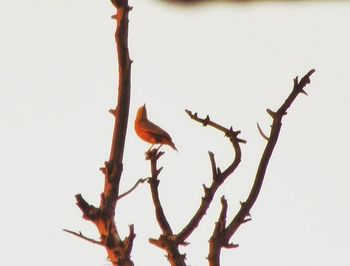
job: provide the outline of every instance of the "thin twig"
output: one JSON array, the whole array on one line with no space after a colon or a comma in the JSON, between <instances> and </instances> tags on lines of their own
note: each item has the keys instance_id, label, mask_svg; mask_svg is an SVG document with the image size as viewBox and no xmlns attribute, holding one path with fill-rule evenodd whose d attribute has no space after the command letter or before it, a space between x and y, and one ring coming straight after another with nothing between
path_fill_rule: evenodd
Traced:
<instances>
[{"instance_id":1,"label":"thin twig","mask_svg":"<svg viewBox=\"0 0 350 266\"><path fill-rule=\"evenodd\" d=\"M134 186L127 191L118 196L117 200L119 200L124 197L131 193L134 189L135 190L140 183L144 183L147 179L147 178L142 179L141 177L134 185Z\"/></svg>"},{"instance_id":2,"label":"thin twig","mask_svg":"<svg viewBox=\"0 0 350 266\"><path fill-rule=\"evenodd\" d=\"M265 140L269 141L269 139L265 133L264 133L259 124L258 122L257 124L258 130L260 134Z\"/></svg>"},{"instance_id":3,"label":"thin twig","mask_svg":"<svg viewBox=\"0 0 350 266\"><path fill-rule=\"evenodd\" d=\"M89 238L85 236L79 231L79 233L67 229L63 229L63 231L64 231L71 234L83 239L91 243L103 246L105 245L100 241L95 240L91 238Z\"/></svg>"},{"instance_id":4,"label":"thin twig","mask_svg":"<svg viewBox=\"0 0 350 266\"><path fill-rule=\"evenodd\" d=\"M276 112L274 112L269 109L267 111L273 120L269 137L257 170L254 183L252 187L249 195L246 201L242 204L240 209L226 228L219 233L215 230L209 242L209 253L208 258L210 266L220 266L220 254L222 247L228 248L229 247L233 247L229 242L231 238L240 226L250 220L250 218L245 218L250 216L250 211L256 200L261 189L267 168L269 162L278 139L282 125L282 119L287 113L288 109L300 93L306 94L304 88L310 81L310 77L316 70L310 70L298 83L298 76L294 80L294 85L292 91L284 102Z\"/></svg>"}]
</instances>

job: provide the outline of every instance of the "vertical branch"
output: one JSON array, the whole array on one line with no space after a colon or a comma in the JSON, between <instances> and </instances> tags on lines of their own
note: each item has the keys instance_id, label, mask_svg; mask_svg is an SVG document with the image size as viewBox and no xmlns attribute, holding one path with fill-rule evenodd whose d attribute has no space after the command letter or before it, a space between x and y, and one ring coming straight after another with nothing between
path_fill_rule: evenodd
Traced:
<instances>
[{"instance_id":1,"label":"vertical branch","mask_svg":"<svg viewBox=\"0 0 350 266\"><path fill-rule=\"evenodd\" d=\"M131 61L129 57L128 42L128 14L131 9L128 4L128 0L112 0L113 5L117 8L117 14L112 17L116 19L117 25L115 36L116 43L119 69L118 70L119 74L118 95L116 108L110 111L114 116L114 128L109 159L101 169L105 176L104 180L105 182L103 191L100 198L100 204L98 208L87 203L80 194L76 195L77 206L83 211L83 218L94 223L99 231L101 241L95 241L80 234L74 234L81 238L104 246L107 252L109 259L114 266L132 266L133 263L130 257L135 236L133 224L129 228L129 234L123 241L120 236L115 221L115 210L119 193L119 186L123 169L123 158L127 127L129 113L130 95L130 89Z\"/></svg>"}]
</instances>

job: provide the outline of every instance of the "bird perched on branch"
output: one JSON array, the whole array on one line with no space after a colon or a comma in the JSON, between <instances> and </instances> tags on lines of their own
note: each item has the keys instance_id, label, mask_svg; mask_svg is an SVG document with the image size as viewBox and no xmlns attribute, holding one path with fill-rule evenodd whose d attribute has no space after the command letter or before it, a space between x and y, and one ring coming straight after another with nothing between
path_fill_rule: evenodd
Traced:
<instances>
[{"instance_id":1,"label":"bird perched on branch","mask_svg":"<svg viewBox=\"0 0 350 266\"><path fill-rule=\"evenodd\" d=\"M143 105L138 109L134 125L135 129L136 132L139 137L145 141L151 143L152 145L149 150L153 147L154 144L160 144L159 148L158 149L164 144L171 146L173 149L177 151L177 150L174 143L173 143L172 139L168 133L150 121L148 120L147 115L146 105Z\"/></svg>"}]
</instances>

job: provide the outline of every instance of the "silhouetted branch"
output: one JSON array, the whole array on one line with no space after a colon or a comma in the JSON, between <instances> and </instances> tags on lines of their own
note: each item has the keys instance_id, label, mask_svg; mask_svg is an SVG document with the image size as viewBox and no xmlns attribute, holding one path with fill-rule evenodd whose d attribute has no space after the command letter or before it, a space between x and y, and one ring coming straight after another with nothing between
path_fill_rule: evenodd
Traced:
<instances>
[{"instance_id":1,"label":"silhouetted branch","mask_svg":"<svg viewBox=\"0 0 350 266\"><path fill-rule=\"evenodd\" d=\"M263 131L260 126L258 122L257 124L258 130L260 134L264 139L268 141L269 139Z\"/></svg>"},{"instance_id":2,"label":"silhouetted branch","mask_svg":"<svg viewBox=\"0 0 350 266\"><path fill-rule=\"evenodd\" d=\"M128 266L133 265L130 256L135 235L133 225L130 226L130 231L129 236L122 240L119 235L114 219L117 200L132 192L141 181L139 180L134 187L127 192L119 196L119 186L123 169L123 159L125 142L129 112L130 96L130 83L131 61L129 57L128 42L128 14L131 9L128 4L128 0L112 0L113 5L117 8L117 14L111 18L116 18L117 26L115 36L117 47L117 51L119 70L119 74L118 95L116 108L110 111L114 117L114 128L110 153L109 160L105 162L105 166L100 168L104 175L105 182L103 191L100 197L100 204L98 208L87 203L80 194L76 194L77 205L82 210L84 218L94 223L100 234L101 242L104 246L108 254L108 257L114 266ZM89 239L79 234L75 234L86 240Z\"/></svg>"},{"instance_id":3,"label":"silhouetted branch","mask_svg":"<svg viewBox=\"0 0 350 266\"><path fill-rule=\"evenodd\" d=\"M316 70L310 70L298 83L298 76L294 80L294 86L292 91L285 101L275 113L269 109L267 111L273 119L270 134L264 151L258 167L254 183L247 199L244 203L242 203L239 211L227 227L219 230L215 228L209 242L209 253L208 258L210 266L220 266L220 252L222 247L229 248L235 247L237 246L229 243L230 239L240 226L242 224L250 220L250 218L246 219L246 217L251 215L249 213L257 198L261 189L268 164L278 139L282 124L282 119L287 113L288 109L300 93L306 94L304 88L310 81L310 77ZM219 221L223 219L220 217Z\"/></svg>"},{"instance_id":4,"label":"silhouetted branch","mask_svg":"<svg viewBox=\"0 0 350 266\"><path fill-rule=\"evenodd\" d=\"M136 189L139 184L143 183L148 179L144 178L145 179L140 178L135 184L134 186L127 191L122 194L118 196L117 200L119 200L124 197L126 196Z\"/></svg>"},{"instance_id":5,"label":"silhouetted branch","mask_svg":"<svg viewBox=\"0 0 350 266\"><path fill-rule=\"evenodd\" d=\"M165 153L163 152L158 152L157 148L152 150L148 151L146 157L150 160L151 164L151 174L152 176L147 180L150 185L151 190L152 198L155 208L156 218L160 227L162 231L163 235L168 236L173 234L170 226L165 215L159 198L158 187L159 183L158 176L161 172L162 168L157 169L157 160Z\"/></svg>"},{"instance_id":6,"label":"silhouetted branch","mask_svg":"<svg viewBox=\"0 0 350 266\"><path fill-rule=\"evenodd\" d=\"M186 240L199 224L209 207L216 192L219 187L226 179L238 166L241 160L241 154L240 143L245 143L245 140L238 138L240 131L233 131L232 128L228 129L210 120L209 115L204 119L199 118L197 114L192 115L191 111L186 110L186 113L193 119L205 125L209 125L225 133L225 136L228 137L234 149L235 155L231 164L222 172L216 165L214 154L215 153L209 152L209 156L212 169L212 183L209 188L204 185L204 196L198 209L192 218L179 234L173 234L172 230L167 220L160 202L158 191L158 187L159 183L158 176L162 168L157 169L157 161L163 153L155 149L151 150L146 153L146 159L151 160L151 168L152 176L149 180L153 201L155 207L156 217L159 225L162 231L162 235L157 239L149 239L149 242L165 250L169 261L171 265L185 265L185 254L181 254L179 251L179 245L187 245Z\"/></svg>"},{"instance_id":7,"label":"silhouetted branch","mask_svg":"<svg viewBox=\"0 0 350 266\"><path fill-rule=\"evenodd\" d=\"M79 231L79 233L66 229L64 229L62 230L68 233L72 234L89 242L94 244L103 245L101 246L105 245L100 241L95 240L91 238L89 238L85 236Z\"/></svg>"},{"instance_id":8,"label":"silhouetted branch","mask_svg":"<svg viewBox=\"0 0 350 266\"><path fill-rule=\"evenodd\" d=\"M233 146L235 153L234 159L230 165L222 172L221 172L220 168L217 168L214 158L214 154L210 151L209 153L212 169L212 184L208 189L204 184L204 196L199 207L197 211L188 224L184 228L180 233L178 233L176 238L177 242L181 244L185 241L198 225L201 220L206 213L217 190L223 183L229 175L231 175L238 166L241 160L241 154L240 143L246 143L246 141L242 139L238 138L240 131L233 131L232 127L228 129L218 124L211 120L207 114L206 119L202 119L198 117L197 113L193 114L190 110L185 110L190 117L196 121L201 123L205 126L209 125L225 133L225 136L229 138L230 141Z\"/></svg>"}]
</instances>

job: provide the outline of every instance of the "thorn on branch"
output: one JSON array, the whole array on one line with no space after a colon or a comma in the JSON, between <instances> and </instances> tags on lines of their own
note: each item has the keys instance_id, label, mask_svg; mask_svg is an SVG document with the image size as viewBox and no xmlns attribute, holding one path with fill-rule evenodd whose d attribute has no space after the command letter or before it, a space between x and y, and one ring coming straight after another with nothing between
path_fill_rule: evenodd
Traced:
<instances>
[{"instance_id":1,"label":"thorn on branch","mask_svg":"<svg viewBox=\"0 0 350 266\"><path fill-rule=\"evenodd\" d=\"M212 170L212 175L214 180L217 176L216 165L215 159L214 155L215 156L213 152L209 151L208 152L210 159Z\"/></svg>"},{"instance_id":2,"label":"thorn on branch","mask_svg":"<svg viewBox=\"0 0 350 266\"><path fill-rule=\"evenodd\" d=\"M104 164L106 166L102 167L103 169L104 167L103 173L105 173L105 175L111 175L113 167L111 163L107 161L105 161ZM101 168L99 169L102 171Z\"/></svg>"},{"instance_id":3,"label":"thorn on branch","mask_svg":"<svg viewBox=\"0 0 350 266\"><path fill-rule=\"evenodd\" d=\"M247 218L248 219L244 219L242 222L242 224L248 222L252 220L251 218Z\"/></svg>"},{"instance_id":4,"label":"thorn on branch","mask_svg":"<svg viewBox=\"0 0 350 266\"><path fill-rule=\"evenodd\" d=\"M165 154L165 152L163 151L161 151L157 153L156 156L157 161L161 156Z\"/></svg>"},{"instance_id":5,"label":"thorn on branch","mask_svg":"<svg viewBox=\"0 0 350 266\"><path fill-rule=\"evenodd\" d=\"M99 169L105 176L106 174L106 168L104 167L100 167Z\"/></svg>"},{"instance_id":6,"label":"thorn on branch","mask_svg":"<svg viewBox=\"0 0 350 266\"><path fill-rule=\"evenodd\" d=\"M205 119L203 121L203 126L207 126L210 121L210 118L208 114Z\"/></svg>"},{"instance_id":7,"label":"thorn on branch","mask_svg":"<svg viewBox=\"0 0 350 266\"><path fill-rule=\"evenodd\" d=\"M267 136L262 130L258 122L257 124L258 130L260 134L265 140L269 141L269 137L267 137Z\"/></svg>"},{"instance_id":8,"label":"thorn on branch","mask_svg":"<svg viewBox=\"0 0 350 266\"><path fill-rule=\"evenodd\" d=\"M248 141L238 138L238 135L242 132L238 130L239 131L234 131L231 125L230 129L225 131L225 136L229 138L231 142L244 143L245 143Z\"/></svg>"},{"instance_id":9,"label":"thorn on branch","mask_svg":"<svg viewBox=\"0 0 350 266\"><path fill-rule=\"evenodd\" d=\"M310 76L315 72L315 69L311 69L300 81L298 84L298 88L299 86L301 91L305 86L311 82L310 80Z\"/></svg>"},{"instance_id":10,"label":"thorn on branch","mask_svg":"<svg viewBox=\"0 0 350 266\"><path fill-rule=\"evenodd\" d=\"M160 168L156 170L156 176L158 176L163 169L163 167L160 167Z\"/></svg>"},{"instance_id":11,"label":"thorn on branch","mask_svg":"<svg viewBox=\"0 0 350 266\"><path fill-rule=\"evenodd\" d=\"M109 112L115 117L117 114L117 110L115 109L110 109Z\"/></svg>"},{"instance_id":12,"label":"thorn on branch","mask_svg":"<svg viewBox=\"0 0 350 266\"><path fill-rule=\"evenodd\" d=\"M245 202L240 201L240 204L243 209L245 205ZM251 217L251 215L248 211L247 216L250 217Z\"/></svg>"},{"instance_id":13,"label":"thorn on branch","mask_svg":"<svg viewBox=\"0 0 350 266\"><path fill-rule=\"evenodd\" d=\"M301 93L307 96L308 96L307 92L303 89L301 89L300 92Z\"/></svg>"},{"instance_id":14,"label":"thorn on branch","mask_svg":"<svg viewBox=\"0 0 350 266\"><path fill-rule=\"evenodd\" d=\"M273 118L271 119L275 119L276 115L276 113L269 109L266 109L267 113Z\"/></svg>"},{"instance_id":15,"label":"thorn on branch","mask_svg":"<svg viewBox=\"0 0 350 266\"><path fill-rule=\"evenodd\" d=\"M225 244L222 246L228 249L237 248L240 246L238 244L228 243L226 244Z\"/></svg>"},{"instance_id":16,"label":"thorn on branch","mask_svg":"<svg viewBox=\"0 0 350 266\"><path fill-rule=\"evenodd\" d=\"M222 173L220 168L218 166L217 168L217 176L220 177Z\"/></svg>"},{"instance_id":17,"label":"thorn on branch","mask_svg":"<svg viewBox=\"0 0 350 266\"><path fill-rule=\"evenodd\" d=\"M183 241L185 242L180 243L180 245L185 246L191 245L190 244L190 242L189 242ZM184 255L186 255L185 253Z\"/></svg>"},{"instance_id":18,"label":"thorn on branch","mask_svg":"<svg viewBox=\"0 0 350 266\"><path fill-rule=\"evenodd\" d=\"M237 138L237 136L242 132L238 131L234 131L232 127L232 125L229 130L225 132L225 136L231 139L232 138Z\"/></svg>"},{"instance_id":19,"label":"thorn on branch","mask_svg":"<svg viewBox=\"0 0 350 266\"><path fill-rule=\"evenodd\" d=\"M191 118L192 116L193 115L191 111L187 109L185 109L185 111Z\"/></svg>"},{"instance_id":20,"label":"thorn on branch","mask_svg":"<svg viewBox=\"0 0 350 266\"><path fill-rule=\"evenodd\" d=\"M209 189L204 183L202 186L204 190L205 195L207 195L208 191L209 193Z\"/></svg>"}]
</instances>

